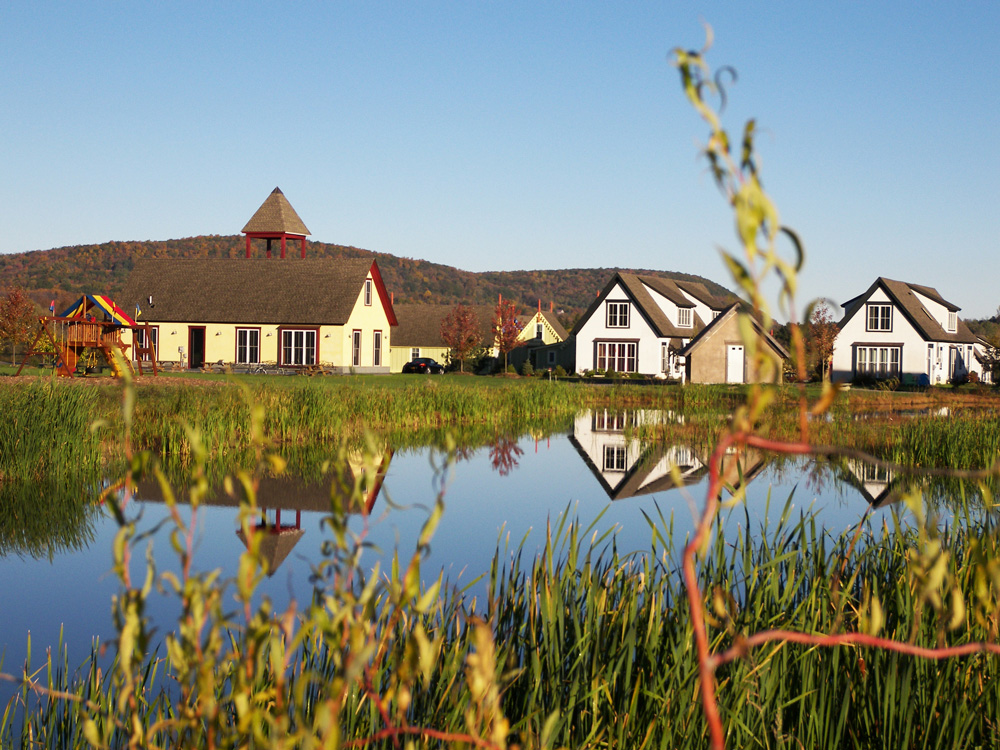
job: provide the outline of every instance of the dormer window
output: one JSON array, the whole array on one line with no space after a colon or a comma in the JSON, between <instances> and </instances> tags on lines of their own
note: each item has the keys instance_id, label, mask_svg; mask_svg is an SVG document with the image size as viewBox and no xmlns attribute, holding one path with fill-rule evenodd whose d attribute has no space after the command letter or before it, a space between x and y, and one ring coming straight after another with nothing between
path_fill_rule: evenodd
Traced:
<instances>
[{"instance_id":1,"label":"dormer window","mask_svg":"<svg viewBox=\"0 0 1000 750\"><path fill-rule=\"evenodd\" d=\"M607 302L607 312L606 327L611 328L629 328L629 302Z\"/></svg>"},{"instance_id":2,"label":"dormer window","mask_svg":"<svg viewBox=\"0 0 1000 750\"><path fill-rule=\"evenodd\" d=\"M892 304L869 304L867 307L867 331L877 331L892 332Z\"/></svg>"},{"instance_id":3,"label":"dormer window","mask_svg":"<svg viewBox=\"0 0 1000 750\"><path fill-rule=\"evenodd\" d=\"M678 327L692 327L692 312L690 308L678 308Z\"/></svg>"},{"instance_id":4,"label":"dormer window","mask_svg":"<svg viewBox=\"0 0 1000 750\"><path fill-rule=\"evenodd\" d=\"M957 312L948 312L947 322L947 326L946 330L950 333L955 333L957 330Z\"/></svg>"}]
</instances>

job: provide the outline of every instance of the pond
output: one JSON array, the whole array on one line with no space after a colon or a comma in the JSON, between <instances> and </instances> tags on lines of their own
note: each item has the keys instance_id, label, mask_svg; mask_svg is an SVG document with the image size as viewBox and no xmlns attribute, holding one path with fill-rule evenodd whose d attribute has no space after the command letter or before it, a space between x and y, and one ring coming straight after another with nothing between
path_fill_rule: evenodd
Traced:
<instances>
[{"instance_id":1,"label":"pond","mask_svg":"<svg viewBox=\"0 0 1000 750\"><path fill-rule=\"evenodd\" d=\"M645 420L673 418L663 414L608 412L580 413L564 433L501 439L492 446L463 452L448 466L444 455L431 449L380 450L374 458L369 494L370 516L353 515L350 527L372 544L362 563L386 565L394 548L409 556L437 492L443 490L446 509L422 571L433 579L441 569L451 584L470 587L474 595L484 590L475 578L487 572L499 544L512 550L522 543L531 555L544 543L546 527L567 514L599 535L612 528L619 553L649 551L653 524L673 526L672 543L683 544L706 492L708 453L693 446L642 443L636 430ZM113 638L110 601L121 585L111 571L111 546L118 526L96 504L63 521L51 546L7 542L0 563L0 596L5 604L0 629L4 673L20 673L30 632L33 665L41 663L46 647L69 644L71 667L88 657L92 640ZM875 507L876 515L893 506L893 475L883 468L850 462L834 465L803 459L769 462L767 457L753 452L727 458L722 467L731 489L745 488L747 502L728 511L726 526L773 524L782 512L816 512L820 523L834 536L856 525ZM260 589L282 610L292 599L308 602L311 592L310 575L327 532L320 524L331 498L330 479L263 479L260 490L262 549L274 568ZM237 502L220 491L198 512L194 528L195 567L200 570L219 569L230 578L247 543L239 528ZM169 515L158 487L145 482L124 511L143 529L153 529ZM159 573L180 566L162 529L150 540ZM164 596L154 596L149 613L154 621L168 626L176 603ZM37 514L44 520L47 488L38 488ZM137 551L133 574L141 577L144 561ZM360 471L357 459L347 471Z\"/></svg>"}]
</instances>

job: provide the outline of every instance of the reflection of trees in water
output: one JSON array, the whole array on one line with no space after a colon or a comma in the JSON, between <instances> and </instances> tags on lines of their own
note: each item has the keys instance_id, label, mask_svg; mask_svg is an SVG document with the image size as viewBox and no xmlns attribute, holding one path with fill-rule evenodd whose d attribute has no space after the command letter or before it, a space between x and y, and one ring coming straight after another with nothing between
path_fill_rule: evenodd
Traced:
<instances>
[{"instance_id":1,"label":"reflection of trees in water","mask_svg":"<svg viewBox=\"0 0 1000 750\"><path fill-rule=\"evenodd\" d=\"M85 549L94 541L96 521L103 511L95 501L97 490L87 491L87 487L96 488L99 482L73 477L69 478L34 480L22 482L1 482L0 488L0 558L12 555L51 560L58 553Z\"/></svg>"},{"instance_id":2,"label":"reflection of trees in water","mask_svg":"<svg viewBox=\"0 0 1000 750\"><path fill-rule=\"evenodd\" d=\"M501 476L506 476L518 466L518 458L523 454L523 450L518 445L516 439L508 436L497 436L494 443L489 447L489 455L491 466Z\"/></svg>"}]
</instances>

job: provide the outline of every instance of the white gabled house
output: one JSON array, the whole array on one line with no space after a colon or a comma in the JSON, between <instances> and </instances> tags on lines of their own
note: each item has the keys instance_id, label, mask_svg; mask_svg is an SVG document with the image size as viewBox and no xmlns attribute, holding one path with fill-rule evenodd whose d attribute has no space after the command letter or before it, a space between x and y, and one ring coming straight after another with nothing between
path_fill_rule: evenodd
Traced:
<instances>
[{"instance_id":1,"label":"white gabled house","mask_svg":"<svg viewBox=\"0 0 1000 750\"><path fill-rule=\"evenodd\" d=\"M846 314L840 322L832 357L832 378L841 383L855 380L897 378L903 382L915 384L936 384L962 379L973 373L982 380L989 380L989 374L982 366L984 344L958 316L959 307L943 298L934 288L879 277L864 293L842 304Z\"/></svg>"},{"instance_id":2,"label":"white gabled house","mask_svg":"<svg viewBox=\"0 0 1000 750\"><path fill-rule=\"evenodd\" d=\"M683 379L685 374L684 360L678 354L725 306L698 283L617 272L580 319L573 332L576 338L576 370L581 372L589 370L641 373L667 378Z\"/></svg>"}]
</instances>

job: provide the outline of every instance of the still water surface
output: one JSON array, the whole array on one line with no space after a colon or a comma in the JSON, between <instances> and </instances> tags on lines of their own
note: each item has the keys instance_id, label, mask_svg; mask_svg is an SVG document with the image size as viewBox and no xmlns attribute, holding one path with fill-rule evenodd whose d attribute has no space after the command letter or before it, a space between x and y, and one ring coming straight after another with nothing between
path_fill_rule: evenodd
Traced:
<instances>
[{"instance_id":1,"label":"still water surface","mask_svg":"<svg viewBox=\"0 0 1000 750\"><path fill-rule=\"evenodd\" d=\"M618 552L649 550L651 533L646 516L673 518L675 544L680 545L693 526L693 511L704 501L707 456L686 445L642 445L630 432L638 417L604 413L579 415L570 432L537 438L528 435L464 454L450 469L442 473L443 456L428 449L385 452L379 457L385 476L373 493L368 539L383 551L381 560L395 548L411 552L438 489L444 486L446 509L423 569L426 578L443 569L450 582L462 585L487 572L501 534L509 536L514 547L526 536L527 551L535 552L544 542L546 524L567 511L586 526L603 513L595 528L600 532L615 527ZM4 650L3 673L18 673L25 656L27 637L31 634L34 665L41 663L45 649L62 639L70 646L70 665L79 664L87 657L93 637L113 638L109 604L120 585L111 570L111 544L118 527L107 514L96 512L81 521L80 548L37 558L15 550L0 558L0 644ZM874 502L884 501L888 476L873 467L818 467L805 459L784 463L780 468L750 454L726 466L732 484L745 483L748 502L728 515L728 529L749 522L755 528L764 522L767 506L773 523L790 495L793 511L815 510L824 526L835 535L859 522ZM297 481L264 483L259 498L264 524L285 529L273 538L270 550L277 567L261 588L280 609L293 599L309 600L311 567L320 557L322 509L329 499L329 483ZM196 525L196 568L232 575L245 544L239 532L238 511L231 501L218 500L200 510ZM168 514L155 489L144 486L126 510L144 529L153 527ZM164 532L154 537L153 548L159 571L179 569ZM154 622L169 623L175 603L155 594L149 612ZM141 581L143 557L139 552L133 574ZM372 549L363 560L372 565L381 555ZM360 516L351 520L358 532L364 522Z\"/></svg>"}]
</instances>

